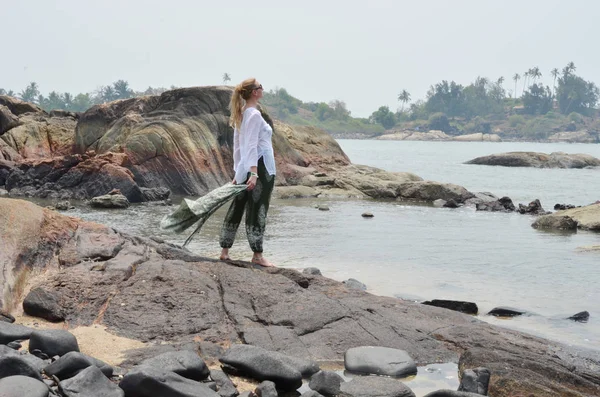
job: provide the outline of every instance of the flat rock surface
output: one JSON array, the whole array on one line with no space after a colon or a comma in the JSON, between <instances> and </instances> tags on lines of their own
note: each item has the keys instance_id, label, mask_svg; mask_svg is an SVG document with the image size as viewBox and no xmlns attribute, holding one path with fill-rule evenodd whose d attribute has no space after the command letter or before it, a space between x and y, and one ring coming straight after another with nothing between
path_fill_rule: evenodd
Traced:
<instances>
[{"instance_id":1,"label":"flat rock surface","mask_svg":"<svg viewBox=\"0 0 600 397\"><path fill-rule=\"evenodd\" d=\"M600 159L594 157L586 154L569 154L562 152L554 152L549 154L534 152L508 152L506 153L494 154L487 156L482 156L466 162L465 164L473 164L512 167L556 168L578 168L595 167L600 166Z\"/></svg>"},{"instance_id":2,"label":"flat rock surface","mask_svg":"<svg viewBox=\"0 0 600 397\"><path fill-rule=\"evenodd\" d=\"M404 377L417 374L417 368L413 359L403 350L377 346L362 346L349 349L345 352L344 358L344 362L346 370L357 373L389 376L398 377Z\"/></svg>"},{"instance_id":3,"label":"flat rock surface","mask_svg":"<svg viewBox=\"0 0 600 397\"><path fill-rule=\"evenodd\" d=\"M577 223L577 228L595 231L600 231L600 203L582 207L574 208L555 212L555 213L538 217L531 226L541 228L572 229L572 223L565 220L565 218L569 218Z\"/></svg>"}]
</instances>

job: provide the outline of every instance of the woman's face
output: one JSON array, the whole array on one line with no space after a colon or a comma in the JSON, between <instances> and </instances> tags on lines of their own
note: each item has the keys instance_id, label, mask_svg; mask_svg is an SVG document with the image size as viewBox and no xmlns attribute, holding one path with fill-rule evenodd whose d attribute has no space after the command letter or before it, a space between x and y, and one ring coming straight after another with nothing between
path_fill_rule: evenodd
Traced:
<instances>
[{"instance_id":1,"label":"woman's face","mask_svg":"<svg viewBox=\"0 0 600 397\"><path fill-rule=\"evenodd\" d=\"M262 84L261 84L258 82L256 82L256 87L253 91L253 95L255 96L257 100L261 99L263 96L263 89Z\"/></svg>"}]
</instances>

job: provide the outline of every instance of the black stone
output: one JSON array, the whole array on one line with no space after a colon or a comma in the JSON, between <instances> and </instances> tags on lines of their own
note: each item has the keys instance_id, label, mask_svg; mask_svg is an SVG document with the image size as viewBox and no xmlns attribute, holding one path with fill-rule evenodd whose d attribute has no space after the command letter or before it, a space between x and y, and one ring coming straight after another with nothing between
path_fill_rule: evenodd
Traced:
<instances>
[{"instance_id":1,"label":"black stone","mask_svg":"<svg viewBox=\"0 0 600 397\"><path fill-rule=\"evenodd\" d=\"M18 355L7 355L0 358L0 378L3 378L16 375L27 376L41 381L42 379L41 375L39 370L34 367L34 366Z\"/></svg>"},{"instance_id":2,"label":"black stone","mask_svg":"<svg viewBox=\"0 0 600 397\"><path fill-rule=\"evenodd\" d=\"M568 204L560 204L558 203L554 205L554 210L565 210L569 209L576 208L574 205Z\"/></svg>"},{"instance_id":3,"label":"black stone","mask_svg":"<svg viewBox=\"0 0 600 397\"><path fill-rule=\"evenodd\" d=\"M14 356L19 357L23 360L30 364L37 372L41 372L47 365L45 361L31 354L24 354L5 345L0 345L0 357L9 356Z\"/></svg>"},{"instance_id":4,"label":"black stone","mask_svg":"<svg viewBox=\"0 0 600 397\"><path fill-rule=\"evenodd\" d=\"M59 322L64 320L65 316L62 308L58 303L58 298L55 293L51 293L40 287L33 290L28 294L23 302L23 308L25 313L31 316L45 319L52 322Z\"/></svg>"},{"instance_id":5,"label":"black stone","mask_svg":"<svg viewBox=\"0 0 600 397\"><path fill-rule=\"evenodd\" d=\"M223 369L229 372L234 372L261 381L266 380L270 380L274 382L279 390L297 390L302 384L302 376L301 372L287 363L281 358L282 354L278 354L255 346L245 345L233 345L219 360L226 365Z\"/></svg>"},{"instance_id":6,"label":"black stone","mask_svg":"<svg viewBox=\"0 0 600 397\"><path fill-rule=\"evenodd\" d=\"M83 370L90 366L97 366L108 379L113 375L113 368L100 360L93 358L82 353L73 351L74 352L69 352L62 356L57 360L45 367L44 371L47 375L54 376L62 380L70 378L76 375Z\"/></svg>"},{"instance_id":7,"label":"black stone","mask_svg":"<svg viewBox=\"0 0 600 397\"><path fill-rule=\"evenodd\" d=\"M488 315L490 315L498 317L514 317L522 315L526 313L526 312L519 309L512 308L506 307L497 307L488 312Z\"/></svg>"},{"instance_id":8,"label":"black stone","mask_svg":"<svg viewBox=\"0 0 600 397\"><path fill-rule=\"evenodd\" d=\"M526 206L522 204L519 204L519 207L518 212L522 214L526 214L537 215L546 214L546 212L543 208L539 200L540 199L535 199L535 200L531 202Z\"/></svg>"},{"instance_id":9,"label":"black stone","mask_svg":"<svg viewBox=\"0 0 600 397\"><path fill-rule=\"evenodd\" d=\"M198 381L206 379L209 375L210 372L205 363L195 352L188 350L167 352L145 360L140 363L141 366L148 366L174 372L186 378Z\"/></svg>"},{"instance_id":10,"label":"black stone","mask_svg":"<svg viewBox=\"0 0 600 397\"><path fill-rule=\"evenodd\" d=\"M17 350L21 349L22 345L21 343L17 341L14 341L9 343L5 346L7 346L12 349Z\"/></svg>"},{"instance_id":11,"label":"black stone","mask_svg":"<svg viewBox=\"0 0 600 397\"><path fill-rule=\"evenodd\" d=\"M0 397L48 397L49 393L49 388L44 382L27 376L15 375L17 376L11 376L0 379Z\"/></svg>"},{"instance_id":12,"label":"black stone","mask_svg":"<svg viewBox=\"0 0 600 397\"><path fill-rule=\"evenodd\" d=\"M339 394L340 390L340 385L345 381L342 377L336 373L332 371L319 371L310 378L309 385L310 389L316 391L325 396L334 396Z\"/></svg>"},{"instance_id":13,"label":"black stone","mask_svg":"<svg viewBox=\"0 0 600 397\"><path fill-rule=\"evenodd\" d=\"M426 305L444 308L472 315L478 315L478 308L476 304L471 302L458 301L448 300L442 300L434 299L434 300L422 302Z\"/></svg>"},{"instance_id":14,"label":"black stone","mask_svg":"<svg viewBox=\"0 0 600 397\"><path fill-rule=\"evenodd\" d=\"M15 318L9 313L0 310L0 322L14 323L15 322Z\"/></svg>"},{"instance_id":15,"label":"black stone","mask_svg":"<svg viewBox=\"0 0 600 397\"><path fill-rule=\"evenodd\" d=\"M142 187L140 188L144 201L158 201L165 200L169 199L171 192L168 188L146 188Z\"/></svg>"},{"instance_id":16,"label":"black stone","mask_svg":"<svg viewBox=\"0 0 600 397\"><path fill-rule=\"evenodd\" d=\"M459 206L459 205L455 200L451 199L450 198L443 206L443 207L450 208L458 208Z\"/></svg>"},{"instance_id":17,"label":"black stone","mask_svg":"<svg viewBox=\"0 0 600 397\"><path fill-rule=\"evenodd\" d=\"M222 397L233 397L238 396L239 393L236 388L234 384L226 373L220 370L210 370L210 377L218 386L217 390L218 394Z\"/></svg>"},{"instance_id":18,"label":"black stone","mask_svg":"<svg viewBox=\"0 0 600 397\"><path fill-rule=\"evenodd\" d=\"M21 325L0 321L0 343L5 345L11 342L19 340L24 340L29 339L33 331L32 329Z\"/></svg>"},{"instance_id":19,"label":"black stone","mask_svg":"<svg viewBox=\"0 0 600 397\"><path fill-rule=\"evenodd\" d=\"M123 377L118 386L125 391L126 396L131 397L155 397L159 396L170 397L219 397L219 395L208 387L199 382L189 379L170 371L166 371L148 366L140 366L135 368Z\"/></svg>"},{"instance_id":20,"label":"black stone","mask_svg":"<svg viewBox=\"0 0 600 397\"><path fill-rule=\"evenodd\" d=\"M353 278L343 281L347 288L359 290L363 290L363 291L367 289L367 286L361 282Z\"/></svg>"},{"instance_id":21,"label":"black stone","mask_svg":"<svg viewBox=\"0 0 600 397\"><path fill-rule=\"evenodd\" d=\"M415 395L410 388L398 380L392 378L373 376L358 376L347 382L342 383L340 387L341 394L345 396L362 397L379 397L383 396L388 397L415 397Z\"/></svg>"},{"instance_id":22,"label":"black stone","mask_svg":"<svg viewBox=\"0 0 600 397\"><path fill-rule=\"evenodd\" d=\"M417 374L417 368L414 361L405 350L375 346L363 346L348 349L344 355L344 363L346 370L356 373L403 377Z\"/></svg>"},{"instance_id":23,"label":"black stone","mask_svg":"<svg viewBox=\"0 0 600 397\"><path fill-rule=\"evenodd\" d=\"M459 391L474 393L481 395L487 396L490 378L490 373L489 369L482 367L472 369L466 369L463 373L461 377L461 381L458 390Z\"/></svg>"},{"instance_id":24,"label":"black stone","mask_svg":"<svg viewBox=\"0 0 600 397\"><path fill-rule=\"evenodd\" d=\"M125 397L124 391L106 377L98 367L94 366L90 366L80 372L74 377L64 380L59 383L59 389L63 396L68 397Z\"/></svg>"},{"instance_id":25,"label":"black stone","mask_svg":"<svg viewBox=\"0 0 600 397\"><path fill-rule=\"evenodd\" d=\"M36 330L31 334L29 347L30 351L38 350L50 357L57 356L55 355L61 356L69 352L74 351L79 352L79 347L77 341L74 335L65 330Z\"/></svg>"},{"instance_id":26,"label":"black stone","mask_svg":"<svg viewBox=\"0 0 600 397\"><path fill-rule=\"evenodd\" d=\"M278 394L276 388L275 383L274 383L270 381L262 381L256 388L254 392L258 397L278 397Z\"/></svg>"},{"instance_id":27,"label":"black stone","mask_svg":"<svg viewBox=\"0 0 600 397\"><path fill-rule=\"evenodd\" d=\"M586 323L589 319L590 315L588 311L584 311L577 313L570 317L568 317L569 320L573 320L573 321Z\"/></svg>"}]
</instances>

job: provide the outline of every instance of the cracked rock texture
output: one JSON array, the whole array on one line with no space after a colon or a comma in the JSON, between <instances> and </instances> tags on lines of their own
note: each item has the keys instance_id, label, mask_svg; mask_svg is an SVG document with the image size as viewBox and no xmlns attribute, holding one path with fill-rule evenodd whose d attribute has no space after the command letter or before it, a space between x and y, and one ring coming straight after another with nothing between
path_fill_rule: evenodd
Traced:
<instances>
[{"instance_id":1,"label":"cracked rock texture","mask_svg":"<svg viewBox=\"0 0 600 397\"><path fill-rule=\"evenodd\" d=\"M359 346L382 346L405 350L419 365L438 362L459 361L460 369L486 367L492 373L489 395L494 396L534 395L539 396L583 396L600 395L600 358L598 352L579 350L518 332L493 326L461 313L346 288L342 283L317 275L302 274L291 269L257 269L245 262L225 263L208 259L163 242L127 235L106 227L64 216L23 201L0 198L0 230L3 244L1 283L4 287L4 307L20 298L14 294L15 279L6 276L33 265L39 271L45 271L44 281L30 287L42 287L55 295L70 326L95 323L103 324L116 334L144 341L156 340L171 343L211 343L226 347L235 343L246 343L298 357L316 360L341 360L346 349ZM12 220L8 214L20 213L18 223Z\"/></svg>"}]
</instances>

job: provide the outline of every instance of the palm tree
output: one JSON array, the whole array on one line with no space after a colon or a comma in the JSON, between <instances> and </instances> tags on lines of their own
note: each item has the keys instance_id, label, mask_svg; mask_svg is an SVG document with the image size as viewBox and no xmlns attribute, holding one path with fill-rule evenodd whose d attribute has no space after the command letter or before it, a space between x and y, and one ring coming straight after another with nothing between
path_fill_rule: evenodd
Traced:
<instances>
[{"instance_id":1,"label":"palm tree","mask_svg":"<svg viewBox=\"0 0 600 397\"><path fill-rule=\"evenodd\" d=\"M556 68L555 68L551 70L551 74L553 77L553 84L552 93L552 97L554 97L555 93L556 84L556 80L559 73L559 70Z\"/></svg>"},{"instance_id":2,"label":"palm tree","mask_svg":"<svg viewBox=\"0 0 600 397\"><path fill-rule=\"evenodd\" d=\"M519 79L520 81L521 76L517 73L516 72L513 76L513 81L514 79L515 85L514 98L512 99L516 99L517 87L517 83Z\"/></svg>"},{"instance_id":3,"label":"palm tree","mask_svg":"<svg viewBox=\"0 0 600 397\"><path fill-rule=\"evenodd\" d=\"M19 95L22 100L28 102L35 102L38 97L40 94L38 84L35 82L31 82Z\"/></svg>"},{"instance_id":4,"label":"palm tree","mask_svg":"<svg viewBox=\"0 0 600 397\"><path fill-rule=\"evenodd\" d=\"M123 80L119 80L115 82L114 81L113 86L115 95L115 99L125 99L130 98L134 96L134 92L133 91L129 86L128 82Z\"/></svg>"},{"instance_id":5,"label":"palm tree","mask_svg":"<svg viewBox=\"0 0 600 397\"><path fill-rule=\"evenodd\" d=\"M537 66L530 69L530 73L532 78L534 81L534 83L537 79L542 77L542 74L539 68Z\"/></svg>"},{"instance_id":6,"label":"palm tree","mask_svg":"<svg viewBox=\"0 0 600 397\"><path fill-rule=\"evenodd\" d=\"M228 73L224 73L222 78L223 82L223 84L226 84L231 81L231 78L229 74Z\"/></svg>"},{"instance_id":7,"label":"palm tree","mask_svg":"<svg viewBox=\"0 0 600 397\"><path fill-rule=\"evenodd\" d=\"M527 82L527 78L531 76L532 70L532 69L527 70L529 71L524 72L523 77L524 82L523 87L522 93L524 93L524 91L526 87Z\"/></svg>"},{"instance_id":8,"label":"palm tree","mask_svg":"<svg viewBox=\"0 0 600 397\"><path fill-rule=\"evenodd\" d=\"M496 82L496 83L498 86L502 86L503 83L505 79L502 75L501 77L498 78Z\"/></svg>"},{"instance_id":9,"label":"palm tree","mask_svg":"<svg viewBox=\"0 0 600 397\"><path fill-rule=\"evenodd\" d=\"M401 113L403 110L404 104L409 102L411 97L410 93L403 89L401 93L398 96L398 101L402 102L402 106Z\"/></svg>"}]
</instances>

